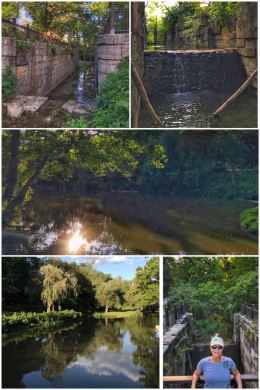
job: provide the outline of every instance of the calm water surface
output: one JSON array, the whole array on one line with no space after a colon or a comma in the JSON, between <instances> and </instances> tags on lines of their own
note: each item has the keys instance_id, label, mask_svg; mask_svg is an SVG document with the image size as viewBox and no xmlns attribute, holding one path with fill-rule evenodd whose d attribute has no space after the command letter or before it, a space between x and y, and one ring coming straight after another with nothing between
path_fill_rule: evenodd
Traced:
<instances>
[{"instance_id":1,"label":"calm water surface","mask_svg":"<svg viewBox=\"0 0 260 390\"><path fill-rule=\"evenodd\" d=\"M241 230L239 220L240 214L244 209L255 206L250 202L238 201L211 201L203 199L194 200L188 199L176 199L169 197L143 195L131 193L108 193L93 194L89 197L68 199L60 198L36 197L28 203L24 210L11 221L8 226L3 226L3 235L2 248L3 254L102 254L226 254L257 254L257 237Z\"/></svg>"},{"instance_id":2,"label":"calm water surface","mask_svg":"<svg viewBox=\"0 0 260 390\"><path fill-rule=\"evenodd\" d=\"M257 99L254 94L245 92L241 95L222 112L217 119L213 119L210 115L233 94L229 91L201 91L199 92L191 92L167 94L166 93L151 97L151 101L156 111L163 123L164 127L169 128L221 128L257 128ZM145 128L156 127L148 116L146 110L142 107L140 118L140 127Z\"/></svg>"},{"instance_id":3,"label":"calm water surface","mask_svg":"<svg viewBox=\"0 0 260 390\"><path fill-rule=\"evenodd\" d=\"M158 323L158 317L149 315L144 317L136 316L118 320L96 320L89 318L78 324L69 325L51 330L34 330L16 333L15 335L3 337L2 354L3 367L2 376L2 384L4 388L15 388L19 387L34 388L157 388L159 384L159 340L157 336L155 327Z\"/></svg>"}]
</instances>

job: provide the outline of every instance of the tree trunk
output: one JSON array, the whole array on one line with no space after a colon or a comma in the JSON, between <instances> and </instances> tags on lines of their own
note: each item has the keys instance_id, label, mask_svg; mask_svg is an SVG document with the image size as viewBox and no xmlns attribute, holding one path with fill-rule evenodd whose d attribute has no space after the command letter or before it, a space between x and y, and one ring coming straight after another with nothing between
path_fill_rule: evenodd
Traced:
<instances>
[{"instance_id":1,"label":"tree trunk","mask_svg":"<svg viewBox=\"0 0 260 390\"><path fill-rule=\"evenodd\" d=\"M12 198L17 180L18 162L18 156L20 141L20 134L21 136L20 130L12 130L11 141L10 159L9 164L7 176L7 181L5 191L3 195L3 201L7 200Z\"/></svg>"},{"instance_id":2,"label":"tree trunk","mask_svg":"<svg viewBox=\"0 0 260 390\"><path fill-rule=\"evenodd\" d=\"M36 169L36 170L33 175L29 178L18 194L12 199L8 205L7 209L12 211L17 205L22 203L23 202L27 192L30 187L38 177L42 169L45 165L47 161L48 157L49 156L45 156L40 163Z\"/></svg>"},{"instance_id":3,"label":"tree trunk","mask_svg":"<svg viewBox=\"0 0 260 390\"><path fill-rule=\"evenodd\" d=\"M105 307L105 313L107 313L109 308L107 304Z\"/></svg>"}]
</instances>

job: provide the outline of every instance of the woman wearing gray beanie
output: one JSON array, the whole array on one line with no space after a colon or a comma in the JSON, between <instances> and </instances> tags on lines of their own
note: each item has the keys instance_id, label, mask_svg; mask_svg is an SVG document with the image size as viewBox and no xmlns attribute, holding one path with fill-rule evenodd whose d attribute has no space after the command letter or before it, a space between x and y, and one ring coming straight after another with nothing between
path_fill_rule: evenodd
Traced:
<instances>
[{"instance_id":1,"label":"woman wearing gray beanie","mask_svg":"<svg viewBox=\"0 0 260 390\"><path fill-rule=\"evenodd\" d=\"M242 388L241 376L234 362L231 358L226 357L222 355L224 346L224 340L217 335L215 335L211 340L210 344L211 356L205 358L199 361L196 369L193 374L192 379L192 384L191 388L195 388L200 375L204 375L204 381L205 383L204 388L230 388L230 384L231 374L233 374L235 379L237 383L238 388Z\"/></svg>"}]
</instances>

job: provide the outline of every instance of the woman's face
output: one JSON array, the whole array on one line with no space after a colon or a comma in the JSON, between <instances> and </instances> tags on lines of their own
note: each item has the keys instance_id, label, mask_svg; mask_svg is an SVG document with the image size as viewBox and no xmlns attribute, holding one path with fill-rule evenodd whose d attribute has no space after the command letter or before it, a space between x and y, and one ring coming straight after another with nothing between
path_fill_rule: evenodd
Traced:
<instances>
[{"instance_id":1,"label":"woman's face","mask_svg":"<svg viewBox=\"0 0 260 390\"><path fill-rule=\"evenodd\" d=\"M211 350L212 356L216 357L220 357L222 356L223 348L222 346L218 345L213 345L215 346L211 346Z\"/></svg>"}]
</instances>

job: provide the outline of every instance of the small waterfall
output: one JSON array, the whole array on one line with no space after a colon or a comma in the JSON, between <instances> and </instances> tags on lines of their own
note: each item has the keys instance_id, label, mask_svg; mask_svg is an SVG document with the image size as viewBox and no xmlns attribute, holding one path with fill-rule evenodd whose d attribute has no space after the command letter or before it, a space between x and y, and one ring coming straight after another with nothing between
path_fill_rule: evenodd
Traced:
<instances>
[{"instance_id":1,"label":"small waterfall","mask_svg":"<svg viewBox=\"0 0 260 390\"><path fill-rule=\"evenodd\" d=\"M184 57L181 55L176 54L175 57L175 65L174 70L175 74L176 86L176 92L179 93L185 91L186 84L186 80L185 69L183 59L184 61Z\"/></svg>"}]
</instances>

